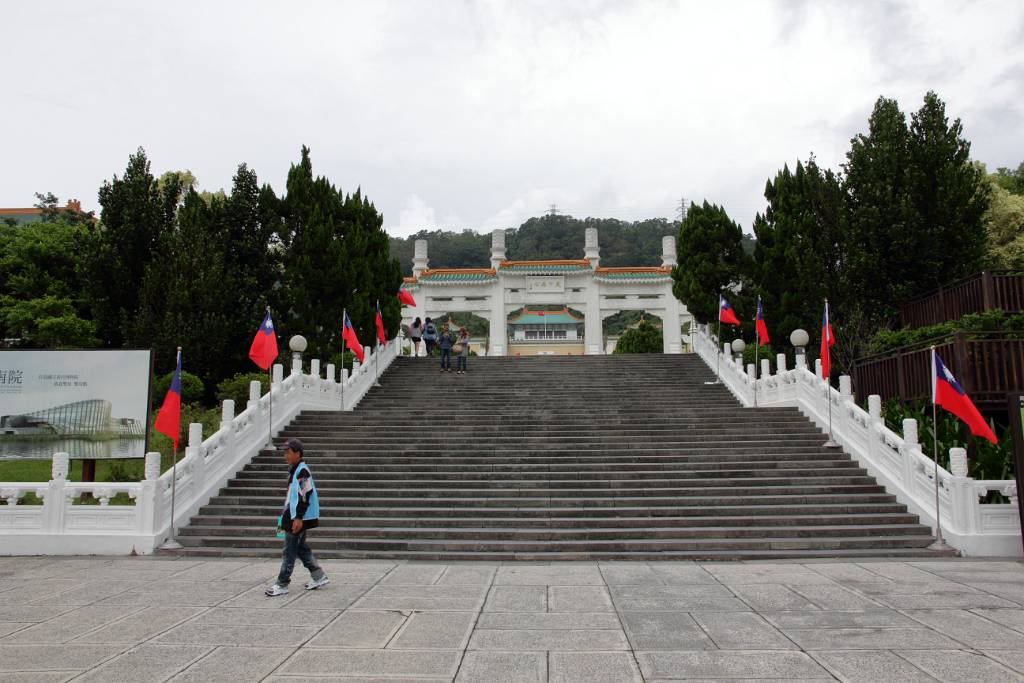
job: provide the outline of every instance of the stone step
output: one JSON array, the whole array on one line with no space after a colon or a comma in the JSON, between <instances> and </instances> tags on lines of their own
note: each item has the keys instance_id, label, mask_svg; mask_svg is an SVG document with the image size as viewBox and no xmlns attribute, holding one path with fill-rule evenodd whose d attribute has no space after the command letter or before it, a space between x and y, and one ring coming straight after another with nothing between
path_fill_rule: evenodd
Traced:
<instances>
[{"instance_id":1,"label":"stone step","mask_svg":"<svg viewBox=\"0 0 1024 683\"><path fill-rule=\"evenodd\" d=\"M810 558L827 560L832 559L931 559L955 556L955 551L933 551L927 548L913 547L891 547L887 548L873 548L792 550L780 549L764 550L666 551L644 552L633 551L541 552L410 551L353 550L339 551L331 549L317 550L318 559L372 559L417 561L558 562L587 561L667 561L671 560L710 561L803 560ZM158 551L158 553L200 558L280 558L280 548L260 548L213 546L209 547L187 547L177 551Z\"/></svg>"},{"instance_id":2,"label":"stone step","mask_svg":"<svg viewBox=\"0 0 1024 683\"><path fill-rule=\"evenodd\" d=\"M320 529L363 527L382 528L402 527L475 528L481 525L491 528L549 529L592 529L598 527L605 529L724 527L775 527L795 525L802 527L848 525L862 526L883 525L917 525L919 521L916 515L902 512L883 512L839 515L831 514L789 514L784 518L774 514L750 515L748 511L741 511L732 516L715 509L715 514L694 514L690 516L652 516L648 514L630 517L618 516L529 517L521 515L501 517L482 513L471 518L418 515L414 516L397 516L402 513L408 515L415 511L394 509L392 518L382 514L364 517L344 514L343 512L321 520ZM261 514L234 516L226 513L193 516L189 528L256 527L264 532L276 524L275 510Z\"/></svg>"},{"instance_id":3,"label":"stone step","mask_svg":"<svg viewBox=\"0 0 1024 683\"><path fill-rule=\"evenodd\" d=\"M353 412L305 411L274 438L278 446L291 437L302 438L320 495L322 521L311 537L317 557L452 560L734 559L832 557L933 557L931 532L848 455L821 447L826 437L795 408L742 408L723 385L707 385L715 375L698 357L651 355L644 357L472 358L470 374L440 373L435 359L399 358ZM183 556L280 557L280 542L272 532L283 501L287 469L278 450L263 450L199 511L180 535Z\"/></svg>"},{"instance_id":4,"label":"stone step","mask_svg":"<svg viewBox=\"0 0 1024 683\"><path fill-rule=\"evenodd\" d=\"M459 514L461 519L470 521L520 518L557 524L562 520L582 519L594 524L597 519L605 526L617 520L625 524L635 520L652 520L669 517L704 518L710 515L725 516L750 516L757 519L782 521L809 515L825 520L831 514L853 518L863 515L907 515L905 508L890 497L884 501L842 503L830 500L827 505L823 503L800 504L791 501L759 504L720 504L711 509L707 505L685 506L587 506L560 508L520 507L515 506L475 508L473 517L465 517L465 508L461 506L410 506L394 507L352 506L338 505L332 508L332 514L323 518L322 522L358 518L383 522L412 515L426 523L435 518L451 518ZM209 520L213 516L228 518L238 515L276 519L281 511L281 498L258 505L237 505L215 500L199 510L199 517Z\"/></svg>"},{"instance_id":5,"label":"stone step","mask_svg":"<svg viewBox=\"0 0 1024 683\"><path fill-rule=\"evenodd\" d=\"M926 548L933 540L929 535L898 536L877 536L874 532L867 536L835 537L827 536L789 537L753 539L716 538L712 539L639 539L543 541L525 540L462 540L448 539L430 540L358 538L335 539L316 537L317 549L386 551L391 550L418 550L428 552L510 552L514 553L537 552L620 552L627 551L656 552L679 551L758 550L784 549L789 550L837 549L904 547ZM269 532L265 538L227 536L212 538L182 535L178 540L185 546L203 546L207 541L224 546L270 548L280 553L281 541Z\"/></svg>"},{"instance_id":6,"label":"stone step","mask_svg":"<svg viewBox=\"0 0 1024 683\"><path fill-rule=\"evenodd\" d=\"M460 541L541 541L570 542L607 541L722 539L764 539L818 537L826 535L832 538L857 537L870 533L880 537L922 535L930 542L930 532L919 524L888 524L863 526L853 525L830 526L704 527L688 527L684 528L658 527L637 528L603 527L553 529L494 527L456 528L438 527L361 527L357 528L335 527L319 527L316 532L317 541L352 539L367 539L423 541L429 540ZM274 523L263 526L212 526L192 525L180 531L181 536L201 537L212 542L218 537L249 538L265 538L273 534Z\"/></svg>"}]
</instances>

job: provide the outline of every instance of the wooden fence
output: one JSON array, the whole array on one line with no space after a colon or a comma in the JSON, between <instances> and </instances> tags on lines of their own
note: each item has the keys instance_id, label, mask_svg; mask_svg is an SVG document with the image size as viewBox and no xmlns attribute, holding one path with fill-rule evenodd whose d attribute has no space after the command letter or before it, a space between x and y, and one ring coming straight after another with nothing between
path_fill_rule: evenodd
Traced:
<instances>
[{"instance_id":1,"label":"wooden fence","mask_svg":"<svg viewBox=\"0 0 1024 683\"><path fill-rule=\"evenodd\" d=\"M877 393L884 400L896 396L906 400L931 396L931 382L930 345L934 344L938 353L963 388L981 410L1005 411L1007 392L1024 391L1024 337L1003 332L977 333L959 332L926 342L926 346L905 347L883 354L856 360L852 374L855 394L860 398Z\"/></svg>"},{"instance_id":2,"label":"wooden fence","mask_svg":"<svg viewBox=\"0 0 1024 683\"><path fill-rule=\"evenodd\" d=\"M1024 311L1024 276L1006 271L983 271L983 272L929 292L901 306L901 318L903 326L920 327L958 319L966 314L999 309L1009 313Z\"/></svg>"}]
</instances>

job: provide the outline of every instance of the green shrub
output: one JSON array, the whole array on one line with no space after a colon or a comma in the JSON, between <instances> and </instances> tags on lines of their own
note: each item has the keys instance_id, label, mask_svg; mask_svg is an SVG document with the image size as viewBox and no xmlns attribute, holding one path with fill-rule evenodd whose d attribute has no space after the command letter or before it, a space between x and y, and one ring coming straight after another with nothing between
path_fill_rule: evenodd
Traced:
<instances>
[{"instance_id":1,"label":"green shrub","mask_svg":"<svg viewBox=\"0 0 1024 683\"><path fill-rule=\"evenodd\" d=\"M968 475L976 479L987 480L1014 479L1015 473L1012 436L1008 427L989 422L998 439L997 445L973 436L965 425L954 415L940 408L936 412L938 430L933 424L931 403L923 398L904 404L896 396L883 403L882 415L887 426L902 437L903 420L909 418L916 419L918 424L918 436L923 453L931 459L933 453L936 430L938 434L938 458L940 466L949 469L949 449L955 447L968 448Z\"/></svg>"},{"instance_id":2,"label":"green shrub","mask_svg":"<svg viewBox=\"0 0 1024 683\"><path fill-rule=\"evenodd\" d=\"M259 381L261 388L261 396L267 392L269 385L269 377L267 373L251 372L253 373L240 373L222 381L217 386L217 399L219 403L229 399L234 401L236 414L246 408L249 398L249 386L252 381Z\"/></svg>"},{"instance_id":3,"label":"green shrub","mask_svg":"<svg viewBox=\"0 0 1024 683\"><path fill-rule=\"evenodd\" d=\"M186 371L181 371L181 400L183 404L201 401L205 390L204 384L200 378ZM154 380L152 400L155 407L161 406L172 382L174 373L171 372Z\"/></svg>"},{"instance_id":4,"label":"green shrub","mask_svg":"<svg viewBox=\"0 0 1024 683\"><path fill-rule=\"evenodd\" d=\"M751 364L756 364L759 377L761 371L760 366L762 360L766 359L770 360L773 371L777 369L777 365L775 357L776 353L769 344L758 346L754 344L748 344L744 350L743 355L743 362L744 368Z\"/></svg>"},{"instance_id":5,"label":"green shrub","mask_svg":"<svg viewBox=\"0 0 1024 683\"><path fill-rule=\"evenodd\" d=\"M614 350L614 354L649 353L663 353L663 336L661 331L643 319L637 327L626 331L619 339Z\"/></svg>"},{"instance_id":6,"label":"green shrub","mask_svg":"<svg viewBox=\"0 0 1024 683\"><path fill-rule=\"evenodd\" d=\"M918 328L903 328L895 330L883 330L876 333L872 339L870 346L870 354L881 354L906 346L915 346L931 340L951 337L957 331L973 333L1004 331L1014 333L1024 332L1024 312L1009 317L1002 310L995 310L965 315L958 320L945 322Z\"/></svg>"},{"instance_id":7,"label":"green shrub","mask_svg":"<svg viewBox=\"0 0 1024 683\"><path fill-rule=\"evenodd\" d=\"M351 371L355 357L355 355L350 351L345 350L343 353L339 352L332 355L328 360L328 364L335 364L336 372L339 376L342 367Z\"/></svg>"}]
</instances>

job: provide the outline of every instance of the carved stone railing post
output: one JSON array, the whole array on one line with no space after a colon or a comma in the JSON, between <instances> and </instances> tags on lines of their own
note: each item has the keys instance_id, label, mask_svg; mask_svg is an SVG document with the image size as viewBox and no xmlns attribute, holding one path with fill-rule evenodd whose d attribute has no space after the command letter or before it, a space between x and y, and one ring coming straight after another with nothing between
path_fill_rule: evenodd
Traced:
<instances>
[{"instance_id":1,"label":"carved stone railing post","mask_svg":"<svg viewBox=\"0 0 1024 683\"><path fill-rule=\"evenodd\" d=\"M51 479L48 484L44 498L44 532L53 533L59 533L63 531L66 512L68 503L66 499L67 479L70 469L70 461L69 454L61 452L53 455L51 465Z\"/></svg>"},{"instance_id":2,"label":"carved stone railing post","mask_svg":"<svg viewBox=\"0 0 1024 683\"><path fill-rule=\"evenodd\" d=\"M951 448L949 452L950 460L949 501L950 505L949 512L953 526L967 534L973 534L982 531L978 498L978 492L974 490L974 480L968 477L968 469L967 454L965 448Z\"/></svg>"},{"instance_id":3,"label":"carved stone railing post","mask_svg":"<svg viewBox=\"0 0 1024 683\"><path fill-rule=\"evenodd\" d=\"M248 404L247 402L247 409L252 409L257 405L262 393L262 389L261 382L257 380L250 381Z\"/></svg>"},{"instance_id":4,"label":"carved stone railing post","mask_svg":"<svg viewBox=\"0 0 1024 683\"><path fill-rule=\"evenodd\" d=\"M139 485L139 492L136 498L136 510L137 532L141 534L156 534L157 504L157 498L156 494L161 465L161 455L157 452L146 453L144 468L144 478ZM146 548L147 552L152 549Z\"/></svg>"},{"instance_id":5,"label":"carved stone railing post","mask_svg":"<svg viewBox=\"0 0 1024 683\"><path fill-rule=\"evenodd\" d=\"M914 484L914 460L912 456L912 451L920 449L918 438L918 425L916 419L911 418L907 418L902 421L904 442L900 450L902 486L905 490L912 491Z\"/></svg>"},{"instance_id":6,"label":"carved stone railing post","mask_svg":"<svg viewBox=\"0 0 1024 683\"><path fill-rule=\"evenodd\" d=\"M206 459L202 452L202 443L203 439L202 428L202 424L198 423L190 423L188 445L185 458L191 460L191 469L192 481L194 486L202 486L206 480Z\"/></svg>"}]
</instances>

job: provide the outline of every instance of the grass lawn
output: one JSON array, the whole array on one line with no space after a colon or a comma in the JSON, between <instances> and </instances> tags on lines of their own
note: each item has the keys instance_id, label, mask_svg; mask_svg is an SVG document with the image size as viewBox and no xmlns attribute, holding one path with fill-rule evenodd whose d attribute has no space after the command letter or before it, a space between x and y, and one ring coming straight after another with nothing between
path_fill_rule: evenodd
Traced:
<instances>
[{"instance_id":1,"label":"grass lawn","mask_svg":"<svg viewBox=\"0 0 1024 683\"><path fill-rule=\"evenodd\" d=\"M51 478L51 460L0 460L0 482L48 482ZM144 458L132 459L98 460L96 464L96 481L138 481L143 478L144 466ZM78 482L82 481L82 460L72 460L68 480ZM171 457L162 456L161 472L171 467Z\"/></svg>"}]
</instances>

